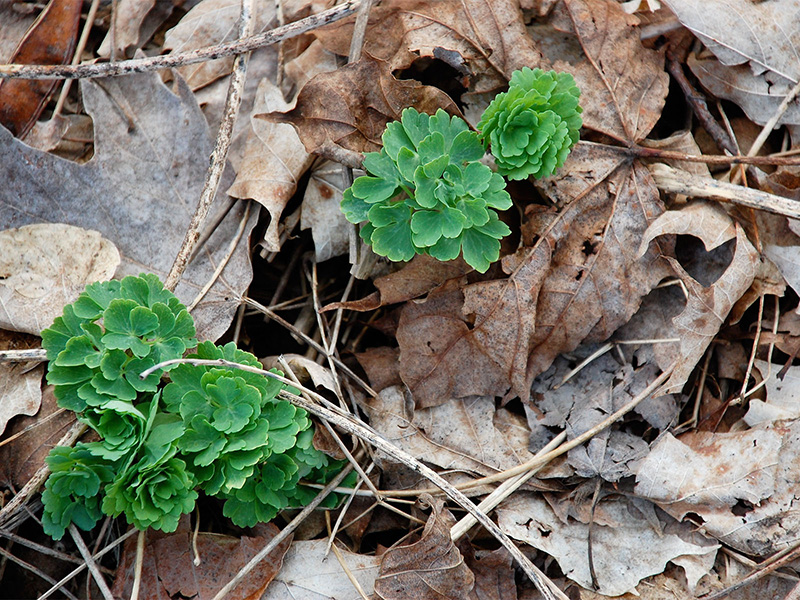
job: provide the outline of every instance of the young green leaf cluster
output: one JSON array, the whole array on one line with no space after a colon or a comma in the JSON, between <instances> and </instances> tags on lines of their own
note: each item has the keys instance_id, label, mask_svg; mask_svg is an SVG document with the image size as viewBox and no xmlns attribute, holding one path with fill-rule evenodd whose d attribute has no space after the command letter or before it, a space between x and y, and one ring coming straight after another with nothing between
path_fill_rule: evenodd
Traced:
<instances>
[{"instance_id":1,"label":"young green leaf cluster","mask_svg":"<svg viewBox=\"0 0 800 600\"><path fill-rule=\"evenodd\" d=\"M570 73L545 72L540 69L523 68L512 74L509 90L496 96L484 112L478 126L485 144L489 145L499 172L510 179L541 178L550 175L563 164L572 147L579 139L582 109L578 104L580 91Z\"/></svg>"},{"instance_id":2,"label":"young green leaf cluster","mask_svg":"<svg viewBox=\"0 0 800 600\"><path fill-rule=\"evenodd\" d=\"M395 261L409 260L416 254L428 254L443 261L455 259L462 253L465 261L482 273L499 257L500 239L511 232L493 209L504 210L512 205L502 177L480 162L485 152L478 137L461 118L448 116L441 108L433 117L407 107L402 113L400 121L389 123L382 137L383 147L380 152L366 154L363 165L369 175L357 178L344 194L341 206L346 218L353 223L367 222L361 229L361 237L380 255Z\"/></svg>"},{"instance_id":3,"label":"young green leaf cluster","mask_svg":"<svg viewBox=\"0 0 800 600\"><path fill-rule=\"evenodd\" d=\"M383 146L380 152L366 154L363 165L367 175L360 177L344 192L341 208L346 218L354 224L364 223L359 234L375 253L395 261L408 261L416 254L427 254L443 261L452 260L462 254L465 262L483 273L499 258L500 240L511 232L493 209L506 210L512 205L503 176L513 179L548 176L561 166L579 137L582 110L578 103L580 92L570 74L526 68L512 73L509 91L496 96L482 116L476 133L459 117L450 117L440 109L433 117L408 107L401 113L401 120L389 123L382 136ZM487 146L495 158L498 174L481 162Z\"/></svg>"},{"instance_id":4,"label":"young green leaf cluster","mask_svg":"<svg viewBox=\"0 0 800 600\"><path fill-rule=\"evenodd\" d=\"M162 386L158 375L139 381L139 372L164 360L181 357L188 347L196 345L194 322L184 306L151 274L91 285L42 335L50 362L48 376L60 405L78 412L78 418L97 432L101 441L54 448L47 460L51 470L43 495L45 532L59 540L71 522L88 531L103 515L122 516L139 529L176 530L180 516L192 511L200 491L232 501L242 490L270 486L273 496L259 495L257 519L240 517L241 510L226 509L238 524L252 524L304 500L300 478L312 481L329 480L343 464L329 459L311 445L312 424L306 412L276 397L285 386L277 380L236 369L182 364L170 370L170 382ZM230 343L222 347L204 341L190 358L219 359L260 368L259 360ZM273 467L288 475L275 478Z\"/></svg>"}]
</instances>

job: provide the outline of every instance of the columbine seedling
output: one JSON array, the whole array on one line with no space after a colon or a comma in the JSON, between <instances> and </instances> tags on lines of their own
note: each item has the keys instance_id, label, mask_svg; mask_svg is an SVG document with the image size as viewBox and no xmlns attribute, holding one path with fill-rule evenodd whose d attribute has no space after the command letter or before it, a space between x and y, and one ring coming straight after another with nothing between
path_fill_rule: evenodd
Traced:
<instances>
[{"instance_id":1,"label":"columbine seedling","mask_svg":"<svg viewBox=\"0 0 800 600\"><path fill-rule=\"evenodd\" d=\"M512 74L509 91L498 95L486 109L475 133L461 118L448 116L441 108L433 117L408 107L401 113L401 120L389 123L382 137L383 147L380 152L366 153L363 166L368 175L357 178L344 193L341 208L346 218L354 224L363 223L359 234L375 253L395 261L408 261L416 254L427 254L445 262L462 255L467 264L483 273L499 258L500 240L511 232L495 211L511 208L511 197L505 190L503 175L511 179L538 178L548 176L561 166L578 138L581 122L578 90L571 75L525 68ZM487 147L495 158L498 174L481 162Z\"/></svg>"},{"instance_id":2,"label":"columbine seedling","mask_svg":"<svg viewBox=\"0 0 800 600\"><path fill-rule=\"evenodd\" d=\"M78 418L97 432L101 441L54 448L46 460L51 471L43 493L43 530L55 539L60 539L71 522L89 531L103 515L124 516L134 527L175 531L181 515L191 512L198 497L197 489L226 500L224 512L240 527L272 519L282 509L306 504L317 493L300 484L300 480L326 484L343 465L311 446L312 424L306 412L277 397L285 384L257 374L218 366L171 365L170 382L163 386L159 370L142 381L137 374L163 361L178 358L197 344L193 320L183 305L153 274L91 284L41 336L49 357L48 377L60 406L78 412ZM261 368L256 357L229 344L222 347L204 341L190 358L218 359ZM326 506L336 505L337 497L327 497Z\"/></svg>"}]
</instances>

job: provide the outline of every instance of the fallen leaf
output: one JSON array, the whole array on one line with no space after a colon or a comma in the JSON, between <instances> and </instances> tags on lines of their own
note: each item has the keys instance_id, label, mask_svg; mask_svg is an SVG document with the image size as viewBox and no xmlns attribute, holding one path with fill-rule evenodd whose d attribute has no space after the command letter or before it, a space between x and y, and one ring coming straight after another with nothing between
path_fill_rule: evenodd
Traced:
<instances>
[{"instance_id":1,"label":"fallen leaf","mask_svg":"<svg viewBox=\"0 0 800 600\"><path fill-rule=\"evenodd\" d=\"M782 377L777 376L780 369L778 365L772 365L763 360L755 359L754 364L763 378L766 392L766 399L750 398L748 405L748 413L742 418L748 426L753 427L781 420L795 420L800 418L800 366L790 366Z\"/></svg>"},{"instance_id":2,"label":"fallen leaf","mask_svg":"<svg viewBox=\"0 0 800 600\"><path fill-rule=\"evenodd\" d=\"M420 499L431 506L432 510L419 540L413 543L391 548L382 555L379 574L375 581L375 595L382 600L401 600L422 599L461 600L473 598L474 576L465 563L463 557L451 539L450 530L457 521L445 507L443 501L424 494Z\"/></svg>"},{"instance_id":3,"label":"fallen leaf","mask_svg":"<svg viewBox=\"0 0 800 600\"><path fill-rule=\"evenodd\" d=\"M282 568L266 591L261 600L357 600L361 598L335 556L327 551L327 539L309 541L299 541L293 543L284 557L284 563ZM353 553L344 548L340 548L340 552L349 571L368 596L372 594L374 581L378 573L380 559L374 556Z\"/></svg>"},{"instance_id":4,"label":"fallen leaf","mask_svg":"<svg viewBox=\"0 0 800 600\"><path fill-rule=\"evenodd\" d=\"M734 222L717 206L704 202L696 202L676 211L667 211L652 224L644 234L641 249L647 248L650 241L663 234L679 234L695 236L702 241L708 252L733 239L737 240L734 255L728 267L718 279L706 287L692 277L675 258L667 258L681 279L688 293L686 306L682 313L673 319L675 330L681 341L678 349L674 350L675 368L666 384L665 391L671 394L680 391L713 338L718 332L734 304L747 290L754 280L759 257L739 224Z\"/></svg>"},{"instance_id":5,"label":"fallen leaf","mask_svg":"<svg viewBox=\"0 0 800 600\"><path fill-rule=\"evenodd\" d=\"M329 161L323 161L317 167L312 169L310 178L303 199L300 225L301 231L310 229L314 244L316 261L319 263L347 253L349 248L349 236L350 226L339 206L346 188L344 169L340 164Z\"/></svg>"},{"instance_id":6,"label":"fallen leaf","mask_svg":"<svg viewBox=\"0 0 800 600\"><path fill-rule=\"evenodd\" d=\"M280 251L279 222L283 210L296 191L299 179L312 163L313 157L306 152L293 127L289 125L251 118L251 130L247 138L243 157L234 181L226 193L236 198L252 198L267 209L271 218L263 240L266 249L275 252ZM291 104L285 102L279 88L265 78L259 85L253 110L254 114L269 111L285 111L291 108Z\"/></svg>"},{"instance_id":7,"label":"fallen leaf","mask_svg":"<svg viewBox=\"0 0 800 600\"><path fill-rule=\"evenodd\" d=\"M180 247L202 189L212 147L206 122L184 81L177 79L174 93L154 73L107 79L99 83L81 80L83 101L95 124L95 156L82 166L33 149L0 130L0 175L5 183L0 189L0 228L17 227L36 222L61 222L97 231L118 247L122 260L117 277L149 271L165 278ZM226 330L238 306L238 298L248 286L252 276L247 239L257 217L252 213L241 238L221 275L193 312L199 338L216 339ZM186 271L175 292L182 301L189 304L208 281L228 250L244 213L244 206L236 205L222 219ZM211 207L210 223L227 208L221 198ZM225 189L231 179L225 174L220 189Z\"/></svg>"},{"instance_id":8,"label":"fallen leaf","mask_svg":"<svg viewBox=\"0 0 800 600\"><path fill-rule=\"evenodd\" d=\"M667 432L652 445L650 454L641 461L636 469L636 494L650 500L680 521L690 512L700 517L705 532L731 547L751 555L768 556L792 544L800 531L800 517L792 508L795 502L796 482L800 476L800 443L800 422L789 421L728 433L691 432L676 438Z\"/></svg>"},{"instance_id":9,"label":"fallen leaf","mask_svg":"<svg viewBox=\"0 0 800 600\"><path fill-rule=\"evenodd\" d=\"M382 346L384 347L371 348L363 352L355 354L357 360L367 374L368 379L372 388L379 392L390 386L398 386L403 384L399 374L398 365L399 352L397 348Z\"/></svg>"},{"instance_id":10,"label":"fallen leaf","mask_svg":"<svg viewBox=\"0 0 800 600\"><path fill-rule=\"evenodd\" d=\"M79 29L82 0L52 0L44 9L19 44L13 55L8 62L22 64L66 64L72 60ZM58 83L58 80L3 79L0 83L0 123L20 139L24 138L45 108L50 95Z\"/></svg>"},{"instance_id":11,"label":"fallen leaf","mask_svg":"<svg viewBox=\"0 0 800 600\"><path fill-rule=\"evenodd\" d=\"M797 58L800 47L800 30L785 25L800 21L800 8L794 0L773 0L767 3L754 3L748 0L711 0L698 4L692 0L662 0L685 26L690 30L726 65L739 65L749 62L753 63L753 73L769 70L796 83L800 78L800 62Z\"/></svg>"},{"instance_id":12,"label":"fallen leaf","mask_svg":"<svg viewBox=\"0 0 800 600\"><path fill-rule=\"evenodd\" d=\"M464 557L467 566L473 573L475 580L473 592L475 600L517 600L517 586L515 580L515 570L513 560L507 550L501 547L493 551L476 551L471 543L463 541L458 544L459 549Z\"/></svg>"},{"instance_id":13,"label":"fallen leaf","mask_svg":"<svg viewBox=\"0 0 800 600\"><path fill-rule=\"evenodd\" d=\"M527 33L519 5L511 0L438 0L434 2L422 1L393 0L371 9L364 50L370 55L390 63L392 70L407 68L419 56L440 59L470 77L470 92L480 93L499 90L507 84L512 72L525 66L548 68L548 64ZM318 30L313 33L330 51L347 56L353 27L351 18Z\"/></svg>"},{"instance_id":14,"label":"fallen leaf","mask_svg":"<svg viewBox=\"0 0 800 600\"><path fill-rule=\"evenodd\" d=\"M175 54L191 51L204 47L238 39L238 23L241 10L241 0L202 0L186 13L177 25L166 32L163 49ZM179 67L178 70L192 90L197 90L231 73L234 57L232 56ZM254 34L276 26L275 4L271 2L260 2L255 5L253 13L254 25Z\"/></svg>"},{"instance_id":15,"label":"fallen leaf","mask_svg":"<svg viewBox=\"0 0 800 600\"><path fill-rule=\"evenodd\" d=\"M666 522L651 523L634 504L622 496L601 500L595 512L596 517L592 529L592 555L600 593L607 596L617 596L633 590L638 583L646 577L663 572L667 562L681 556L715 554L719 546L707 541L701 544L683 539L693 530L689 525L682 526L684 535L666 532ZM536 547L556 559L563 573L584 588L593 589L588 560L588 539L590 525L571 518L561 520L541 496L522 492L516 494L497 508L498 525L511 537Z\"/></svg>"},{"instance_id":16,"label":"fallen leaf","mask_svg":"<svg viewBox=\"0 0 800 600\"><path fill-rule=\"evenodd\" d=\"M63 224L41 223L0 231L0 328L40 335L42 329L50 326L56 317L61 315L64 305L73 302L88 284L111 279L120 263L120 254L114 245L97 232Z\"/></svg>"},{"instance_id":17,"label":"fallen leaf","mask_svg":"<svg viewBox=\"0 0 800 600\"><path fill-rule=\"evenodd\" d=\"M118 0L112 12L112 22L109 27L113 32L108 34L97 50L98 55L104 57L110 57L112 40L115 44L115 55L116 59L133 57L136 50L140 49L151 37L156 31L171 15L175 6L182 4L184 0Z\"/></svg>"},{"instance_id":18,"label":"fallen leaf","mask_svg":"<svg viewBox=\"0 0 800 600\"><path fill-rule=\"evenodd\" d=\"M669 78L665 71L663 54L642 47L637 26L640 21L634 16L625 13L617 2L606 0L564 0L555 6L551 23L555 28L576 35L585 56L579 63L571 64L563 60L554 60L555 70L572 73L581 92L580 104L583 108L583 125L624 143L637 142L648 134L660 116L668 90Z\"/></svg>"},{"instance_id":19,"label":"fallen leaf","mask_svg":"<svg viewBox=\"0 0 800 600\"><path fill-rule=\"evenodd\" d=\"M42 387L41 383L44 372L43 365L27 362L17 363L7 362L0 362L0 435L1 437L9 421L13 418L20 415L33 416L39 411L42 399ZM26 349L31 347L35 347L36 343L28 336L0 330L0 350Z\"/></svg>"},{"instance_id":20,"label":"fallen leaf","mask_svg":"<svg viewBox=\"0 0 800 600\"><path fill-rule=\"evenodd\" d=\"M290 123L294 125L307 151L313 153L325 144L332 143L357 152L378 151L381 146L380 140L387 123L399 119L403 108L414 106L417 110L432 114L441 108L453 114L461 115L455 103L441 90L412 81L395 79L390 64L365 54L362 59L331 72L316 75L300 91L295 109L285 113L273 112L260 116L281 123Z\"/></svg>"},{"instance_id":21,"label":"fallen leaf","mask_svg":"<svg viewBox=\"0 0 800 600\"><path fill-rule=\"evenodd\" d=\"M140 586L140 598L193 598L202 599L213 598L239 571L252 558L280 532L276 525L271 524L260 524L256 530L258 535L237 537L202 532L197 535L196 543L197 555L201 561L199 565L194 564L192 532L180 530L173 534L161 535L150 531L145 549ZM253 570L234 588L229 597L244 600L258 600L280 569L283 557L291 545L291 537L282 542ZM121 561L113 587L114 595L118 597L130 597L134 580L136 545L136 537L132 537L125 544Z\"/></svg>"},{"instance_id":22,"label":"fallen leaf","mask_svg":"<svg viewBox=\"0 0 800 600\"><path fill-rule=\"evenodd\" d=\"M370 417L371 426L393 444L417 458L434 464L446 470L455 470L487 475L516 466L533 458L528 449L529 431L523 418L504 409L496 409L492 398L476 397L450 401L432 408L414 409L399 385L386 388L365 407Z\"/></svg>"},{"instance_id":23,"label":"fallen leaf","mask_svg":"<svg viewBox=\"0 0 800 600\"><path fill-rule=\"evenodd\" d=\"M27 431L12 442L0 446L0 478L18 490L27 484L36 471L44 465L46 456L75 422L75 414L59 408L52 392L52 386L46 386L42 392L43 369L38 367L23 375L24 367L30 368L30 365L17 365L6 380L5 375L0 375L11 386L21 379L34 388L28 387L28 393L32 396L38 392L40 400L36 410L30 416L18 415L8 423L4 435L6 439L27 429ZM40 341L32 340L24 346L34 347ZM2 364L3 369L9 367Z\"/></svg>"},{"instance_id":24,"label":"fallen leaf","mask_svg":"<svg viewBox=\"0 0 800 600\"><path fill-rule=\"evenodd\" d=\"M275 368L281 370L283 367L278 359L282 357L292 369L300 381L304 385L310 380L314 387L323 387L331 391L336 391L336 387L333 376L329 368L323 366L304 356L296 354L287 353L277 357L267 357L260 360L266 369Z\"/></svg>"},{"instance_id":25,"label":"fallen leaf","mask_svg":"<svg viewBox=\"0 0 800 600\"><path fill-rule=\"evenodd\" d=\"M316 75L323 72L331 72L336 70L340 66L336 55L327 51L319 40L314 40L301 54L286 63L284 67L284 71L289 78L294 82L296 89L300 89L312 78Z\"/></svg>"}]
</instances>

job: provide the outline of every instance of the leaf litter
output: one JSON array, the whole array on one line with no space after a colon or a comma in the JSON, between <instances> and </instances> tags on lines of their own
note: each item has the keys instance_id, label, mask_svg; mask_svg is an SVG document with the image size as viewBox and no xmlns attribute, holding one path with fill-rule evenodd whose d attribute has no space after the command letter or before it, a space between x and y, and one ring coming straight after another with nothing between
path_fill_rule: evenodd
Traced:
<instances>
[{"instance_id":1,"label":"leaf litter","mask_svg":"<svg viewBox=\"0 0 800 600\"><path fill-rule=\"evenodd\" d=\"M798 307L800 235L797 220L716 202L701 189L680 196L659 190L659 162L702 178L742 182L734 196L746 199L751 187L797 199L798 161L792 159L797 141L797 31L783 28L797 9L789 0L688 2L620 3L613 0L557 0L552 2L391 0L370 7L360 60L346 61L355 29L353 17L253 52L228 164L192 263L175 291L192 309L202 339L235 340L271 364L288 365L315 392L341 401L379 435L481 501L499 483L533 467L537 474L506 494L493 512L502 530L518 542L561 592L583 598L635 594L647 598L720 592L781 552L795 552L798 436ZM9 127L23 138L0 128L3 185L0 189L0 322L5 350L36 348L38 334L87 283L147 271L167 277L203 186L216 128L222 120L233 59L223 58L166 71L80 81L53 115L59 85L12 104L9 80L0 87L0 104L23 115ZM396 266L370 256L338 209L361 153L379 150L384 127L406 107L474 117L522 66L569 72L581 90L583 138L555 175L508 187L515 205L502 216L513 233L502 245L500 261L480 275L459 259L444 264L424 255ZM260 572L236 586L234 597L297 598L532 598L531 584L515 576L510 557L477 527L455 544L449 535L457 520L439 496L412 504L432 484L380 451L361 462L373 479L343 511L315 514ZM265 533L236 530L209 501L196 518L198 566L189 525L173 536L147 536L140 597L213 597L293 515L285 514ZM82 59L145 54L177 54L236 39L239 0L121 2L95 23ZM3 363L0 422L6 501L31 480L70 422L59 414L34 362ZM765 122L780 128L759 140L761 157L788 164L732 168L708 158L725 145L703 126L709 118L726 127L745 155ZM17 11L0 37L0 55L9 63L25 33L68 50L75 31L56 33ZM256 8L256 32L323 11L325 3L300 0ZM135 543L130 539L119 557L101 560L118 594L129 595L134 583ZM755 597L776 597L783 580L766 575L744 589ZM671 81L666 61L676 61L698 92L686 97ZM538 464L536 454L563 431L570 447ZM120 534L106 528L88 534L98 550ZM245 296L269 307L267 315L239 311ZM39 579L16 594L36 598L52 585ZM18 580L25 567L9 566L2 579ZM41 533L28 524L19 531L46 545ZM643 393L660 375L668 382L654 394ZM64 570L49 562L41 567L59 580ZM86 589L75 579L65 585L74 596ZM340 447L328 434L324 444L341 457ZM13 534L4 512L0 535ZM672 24L651 36L649 24ZM337 531L331 552L325 535Z\"/></svg>"}]
</instances>

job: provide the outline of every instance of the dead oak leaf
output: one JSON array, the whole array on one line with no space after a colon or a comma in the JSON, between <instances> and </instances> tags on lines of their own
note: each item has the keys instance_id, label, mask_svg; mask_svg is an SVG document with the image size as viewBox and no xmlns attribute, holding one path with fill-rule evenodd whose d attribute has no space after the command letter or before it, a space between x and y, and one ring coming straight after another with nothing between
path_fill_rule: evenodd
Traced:
<instances>
[{"instance_id":1,"label":"dead oak leaf","mask_svg":"<svg viewBox=\"0 0 800 600\"><path fill-rule=\"evenodd\" d=\"M364 48L367 53L390 63L393 70L407 68L418 57L430 57L444 61L470 79L469 91L480 93L498 90L506 85L513 71L524 66L550 68L548 63L527 33L519 4L510 0L439 0L432 2L425 0L390 0L371 10ZM349 19L315 31L314 34L330 51L347 56L355 20Z\"/></svg>"},{"instance_id":2,"label":"dead oak leaf","mask_svg":"<svg viewBox=\"0 0 800 600\"><path fill-rule=\"evenodd\" d=\"M389 121L399 120L403 108L413 106L420 111L433 114L439 107L453 114L461 115L455 103L441 90L412 81L398 80L393 75L389 63L365 55L362 59L329 73L318 74L303 87L298 96L295 108L287 112L272 112L256 116L282 123L290 123L294 125L307 151L313 153L326 144L335 144L356 152L378 151L381 147L381 137Z\"/></svg>"},{"instance_id":3,"label":"dead oak leaf","mask_svg":"<svg viewBox=\"0 0 800 600\"><path fill-rule=\"evenodd\" d=\"M751 286L755 278L759 261L759 254L748 240L741 226L731 220L723 210L709 203L695 202L678 211L667 211L656 220L643 236L641 249L645 249L656 237L667 234L678 234L691 235L700 239L708 252L730 240L737 241L733 257L727 268L715 282L705 287L688 273L675 258L667 258L685 285L688 295L685 309L672 320L681 342L675 353L675 368L666 385L666 393L679 392L735 304Z\"/></svg>"},{"instance_id":4,"label":"dead oak leaf","mask_svg":"<svg viewBox=\"0 0 800 600\"><path fill-rule=\"evenodd\" d=\"M572 73L581 92L580 103L584 110L582 115L584 126L605 134L624 143L638 142L646 136L660 117L668 90L669 78L663 69L664 59L663 54L644 48L640 41L637 18L624 12L618 3L610 0L564 0L555 7L552 24L558 29L575 35L586 57L575 65L562 61L554 61L554 69Z\"/></svg>"},{"instance_id":5,"label":"dead oak leaf","mask_svg":"<svg viewBox=\"0 0 800 600\"><path fill-rule=\"evenodd\" d=\"M374 586L375 595L382 600L430 599L451 600L474 599L473 590L476 579L450 537L450 530L456 520L444 506L443 500L433 498L428 494L421 496L421 500L432 505L432 511L420 539L413 543L392 548L383 553L379 573Z\"/></svg>"}]
</instances>

